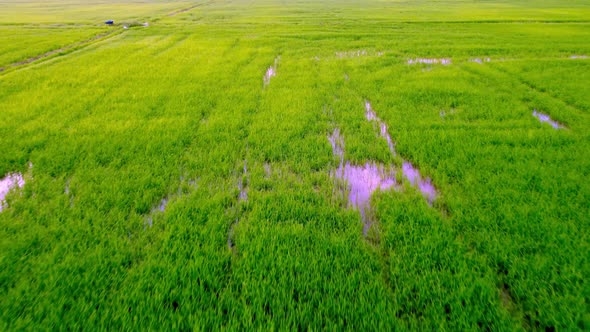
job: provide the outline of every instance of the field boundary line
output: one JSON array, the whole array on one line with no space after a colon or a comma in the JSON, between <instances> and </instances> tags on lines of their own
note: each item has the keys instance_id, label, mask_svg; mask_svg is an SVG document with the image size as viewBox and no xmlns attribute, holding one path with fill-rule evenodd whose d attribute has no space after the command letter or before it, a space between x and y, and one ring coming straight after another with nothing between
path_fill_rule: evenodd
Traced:
<instances>
[{"instance_id":1,"label":"field boundary line","mask_svg":"<svg viewBox=\"0 0 590 332\"><path fill-rule=\"evenodd\" d=\"M557 20L521 19L504 19L506 20L498 19L484 19L480 20L450 20L446 21L442 20L434 20L430 21L426 20L422 21L401 21L398 23L409 24L423 24L427 23L440 24L586 24L590 23L590 20L583 19L575 20L563 20L555 19Z\"/></svg>"},{"instance_id":2,"label":"field boundary line","mask_svg":"<svg viewBox=\"0 0 590 332\"><path fill-rule=\"evenodd\" d=\"M514 77L518 82L518 83L523 85L531 89L540 94L545 95L564 104L569 107L581 113L585 113L576 105L568 101L558 97L547 91L544 91L517 73L512 73L508 71L501 68L491 68L506 75Z\"/></svg>"},{"instance_id":3,"label":"field boundary line","mask_svg":"<svg viewBox=\"0 0 590 332\"><path fill-rule=\"evenodd\" d=\"M78 42L56 49L47 52L27 59L12 63L0 68L0 75L15 71L26 67L30 64L38 64L43 63L60 55L66 55L78 50L82 49L88 46L101 41L107 40L122 33L122 30L114 30L113 30L93 36L92 38Z\"/></svg>"},{"instance_id":4,"label":"field boundary line","mask_svg":"<svg viewBox=\"0 0 590 332\"><path fill-rule=\"evenodd\" d=\"M517 73L512 73L504 69L496 67L489 67L491 71L501 75L507 76L513 80L519 85L527 89L531 90L540 95L546 96L574 110L581 115L586 113L578 106L570 102L556 96L547 91L543 91L532 83L528 81L519 74ZM464 67L461 69L481 77L489 77L489 76L479 72L470 70Z\"/></svg>"},{"instance_id":5,"label":"field boundary line","mask_svg":"<svg viewBox=\"0 0 590 332\"><path fill-rule=\"evenodd\" d=\"M176 15L192 10L192 9L207 5L213 3L211 2L215 2L212 0L210 1L209 1L197 4L184 8L176 10L165 15L168 17L176 16Z\"/></svg>"}]
</instances>

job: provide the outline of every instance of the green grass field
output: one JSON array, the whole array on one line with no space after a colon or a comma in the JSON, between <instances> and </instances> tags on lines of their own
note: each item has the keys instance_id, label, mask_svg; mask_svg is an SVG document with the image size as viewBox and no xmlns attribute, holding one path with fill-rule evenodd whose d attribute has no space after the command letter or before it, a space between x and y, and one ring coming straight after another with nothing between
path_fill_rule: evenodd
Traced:
<instances>
[{"instance_id":1,"label":"green grass field","mask_svg":"<svg viewBox=\"0 0 590 332\"><path fill-rule=\"evenodd\" d=\"M6 193L0 214L0 331L27 330L418 330L527 330L563 331L590 330L590 3L582 0L307 1L251 0L158 1L154 0L44 1L19 0L0 3L0 171L0 194ZM356 167L367 163L391 170L395 184L392 189L373 192L363 214L348 199L352 184L335 175L343 162ZM431 205L403 170L410 162L437 190ZM340 134L342 155L334 154L330 139L335 130ZM8 190L9 177L21 174L25 185ZM545 114L560 125L542 122L533 114ZM367 121L366 102L380 120ZM108 18L116 21L112 28L102 24Z\"/></svg>"}]
</instances>

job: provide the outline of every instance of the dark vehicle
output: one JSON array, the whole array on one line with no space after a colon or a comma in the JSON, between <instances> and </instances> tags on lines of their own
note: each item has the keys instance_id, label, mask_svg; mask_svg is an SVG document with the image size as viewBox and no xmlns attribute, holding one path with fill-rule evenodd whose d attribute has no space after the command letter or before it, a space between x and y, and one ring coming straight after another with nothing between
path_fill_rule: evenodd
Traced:
<instances>
[{"instance_id":1,"label":"dark vehicle","mask_svg":"<svg viewBox=\"0 0 590 332\"><path fill-rule=\"evenodd\" d=\"M105 24L109 25L113 25L114 23L114 21L112 20L109 20L105 21Z\"/></svg>"}]
</instances>

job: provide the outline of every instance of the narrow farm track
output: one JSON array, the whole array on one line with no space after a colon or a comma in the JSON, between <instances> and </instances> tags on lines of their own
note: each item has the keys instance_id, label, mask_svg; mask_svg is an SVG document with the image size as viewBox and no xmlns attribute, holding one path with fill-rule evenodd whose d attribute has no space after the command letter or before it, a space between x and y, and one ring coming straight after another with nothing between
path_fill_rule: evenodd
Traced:
<instances>
[{"instance_id":1,"label":"narrow farm track","mask_svg":"<svg viewBox=\"0 0 590 332\"><path fill-rule=\"evenodd\" d=\"M586 122L590 120L588 113L583 111L578 104L576 105L564 99L554 95L549 91L542 89L527 81L518 74L510 72L500 67L495 66L486 68L484 69L488 72L484 72L470 68L463 67L462 70L478 76L485 80L492 80L498 83L498 86L502 86L498 82L509 82L516 85L521 92L522 98L531 93L534 95L543 96L542 98L534 98L526 97L527 101L523 101L523 103L529 105L532 114L534 109L543 108L542 105L547 104L542 100L547 97L550 101L546 107L557 108L560 110L564 110L569 109L575 111L575 117L582 119ZM565 62L570 60L561 60Z\"/></svg>"},{"instance_id":2,"label":"narrow farm track","mask_svg":"<svg viewBox=\"0 0 590 332\"><path fill-rule=\"evenodd\" d=\"M530 81L528 81L521 76L517 74L511 73L501 68L495 68L499 71L510 77L515 78L519 83L540 94L543 94L575 110L581 114L588 115L585 111L580 108L580 106L569 102L568 101L553 94L549 91L540 88ZM572 61L570 60L562 60L565 61Z\"/></svg>"},{"instance_id":3,"label":"narrow farm track","mask_svg":"<svg viewBox=\"0 0 590 332\"><path fill-rule=\"evenodd\" d=\"M112 30L108 32L99 34L87 40L79 42L35 56L30 58L6 65L0 68L0 74L11 72L14 70L18 70L31 64L39 64L51 59L58 55L61 56L65 56L75 51L83 50L85 48L96 43L106 41L124 32L121 30Z\"/></svg>"},{"instance_id":4,"label":"narrow farm track","mask_svg":"<svg viewBox=\"0 0 590 332\"><path fill-rule=\"evenodd\" d=\"M247 211L245 207L248 203L248 194L250 190L251 183L250 174L248 170L248 164L252 165L253 159L249 152L250 131L253 119L260 110L261 104L261 100L263 97L261 90L258 95L254 112L244 115L245 121L243 121L237 133L239 140L245 143L242 149L243 161L243 167L237 170L238 177L237 180L239 193L237 199L237 203L235 206L235 219L230 225L228 231L228 248L235 253L237 252L235 240L235 229L241 221L247 219ZM224 52L224 56L231 58L232 54L237 51L236 47L239 43L238 39ZM255 55L250 55L249 60L239 64L236 69L236 76L240 75L240 68L247 66L253 62ZM262 90L270 83L270 78L268 71L273 66L271 65L262 78L263 84ZM274 67L273 77L276 76L276 61Z\"/></svg>"},{"instance_id":5,"label":"narrow farm track","mask_svg":"<svg viewBox=\"0 0 590 332\"><path fill-rule=\"evenodd\" d=\"M235 240L236 228L242 221L247 219L249 194L251 190L251 175L252 169L255 165L249 152L249 145L250 127L254 116L258 113L262 96L262 92L259 87L248 93L244 93L250 101L255 100L251 110L248 112L244 110L239 116L242 120L233 133L235 139L240 142L236 147L240 150L237 153L238 159L234 161L235 167L232 173L237 174L234 178L235 187L231 189L237 188L237 195L227 213L231 219L226 232L227 236L227 247L235 254L239 254L239 249ZM234 64L233 71L234 83L246 78L249 82L249 87L256 86L255 82L259 79L261 74L254 76L252 70L257 63L263 62L266 56L257 52L250 52L246 58L239 62ZM229 60L235 57L239 51L236 47L240 40L236 40L223 51L223 58ZM234 87L228 86L228 90Z\"/></svg>"},{"instance_id":6,"label":"narrow farm track","mask_svg":"<svg viewBox=\"0 0 590 332\"><path fill-rule=\"evenodd\" d=\"M166 15L169 17L175 16L179 14L187 12L196 8L209 5L213 3L215 1L209 1L201 3L195 5L177 10L172 12Z\"/></svg>"},{"instance_id":7,"label":"narrow farm track","mask_svg":"<svg viewBox=\"0 0 590 332\"><path fill-rule=\"evenodd\" d=\"M95 43L105 41L126 31L125 30L117 29L113 29L113 30L103 33L98 34L89 39L81 41L40 54L29 58L5 65L4 67L0 67L0 75L26 66L30 64L39 64L55 57L56 55L65 56L75 51L81 50ZM209 5L215 1L208 1L186 8L180 9L166 15L166 16L170 17L199 7ZM148 19L153 20L154 18Z\"/></svg>"}]
</instances>

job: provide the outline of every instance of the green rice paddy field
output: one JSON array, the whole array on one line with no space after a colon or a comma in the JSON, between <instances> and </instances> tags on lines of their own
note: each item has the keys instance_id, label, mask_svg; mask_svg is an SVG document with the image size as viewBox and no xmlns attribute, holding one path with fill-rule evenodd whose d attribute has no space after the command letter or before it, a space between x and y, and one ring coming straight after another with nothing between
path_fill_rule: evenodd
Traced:
<instances>
[{"instance_id":1,"label":"green rice paddy field","mask_svg":"<svg viewBox=\"0 0 590 332\"><path fill-rule=\"evenodd\" d=\"M353 0L240 0L164 1L148 0L0 1L0 331L27 330L414 330L570 331L590 328L590 2L581 0L443 0L439 1Z\"/></svg>"}]
</instances>

